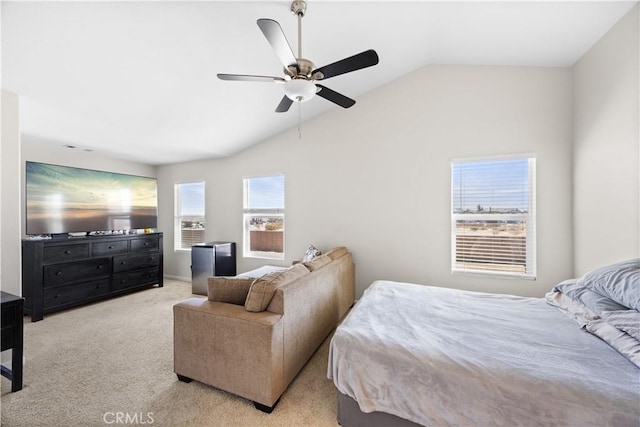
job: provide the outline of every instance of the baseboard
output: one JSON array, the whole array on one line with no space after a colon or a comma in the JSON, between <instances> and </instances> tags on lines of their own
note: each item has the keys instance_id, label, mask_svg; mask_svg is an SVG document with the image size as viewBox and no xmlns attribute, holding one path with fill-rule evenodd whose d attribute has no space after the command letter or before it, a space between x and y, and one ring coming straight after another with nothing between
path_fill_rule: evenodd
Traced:
<instances>
[{"instance_id":1,"label":"baseboard","mask_svg":"<svg viewBox=\"0 0 640 427\"><path fill-rule=\"evenodd\" d=\"M191 283L191 279L189 276L189 278L177 276L167 275L165 273L164 278L166 279L182 281Z\"/></svg>"}]
</instances>

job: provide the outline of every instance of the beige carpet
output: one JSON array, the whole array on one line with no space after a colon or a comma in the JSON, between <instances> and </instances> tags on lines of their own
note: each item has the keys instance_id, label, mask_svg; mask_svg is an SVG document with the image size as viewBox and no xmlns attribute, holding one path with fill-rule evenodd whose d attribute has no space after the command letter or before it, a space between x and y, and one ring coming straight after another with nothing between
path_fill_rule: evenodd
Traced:
<instances>
[{"instance_id":1,"label":"beige carpet","mask_svg":"<svg viewBox=\"0 0 640 427\"><path fill-rule=\"evenodd\" d=\"M275 410L269 415L256 410L251 402L194 381L188 384L178 381L173 371L172 306L177 302L192 296L189 283L167 280L163 288L153 288L113 299L45 316L43 321L33 323L25 316L25 356L24 389L10 394L10 382L2 376L1 391L2 426L94 426L117 425L136 423L157 426L336 426L336 398L332 383L326 376L329 339L325 341L284 394Z\"/></svg>"}]
</instances>

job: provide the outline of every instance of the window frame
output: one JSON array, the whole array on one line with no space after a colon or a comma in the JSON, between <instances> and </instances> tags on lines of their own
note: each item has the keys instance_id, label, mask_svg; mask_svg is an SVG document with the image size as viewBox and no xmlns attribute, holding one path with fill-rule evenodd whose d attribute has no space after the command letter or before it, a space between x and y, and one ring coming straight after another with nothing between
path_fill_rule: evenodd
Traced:
<instances>
[{"instance_id":1,"label":"window frame","mask_svg":"<svg viewBox=\"0 0 640 427\"><path fill-rule=\"evenodd\" d=\"M451 181L450 185L451 203L450 209L451 221L451 273L456 274L490 276L531 280L536 280L537 274L537 226L536 222L537 213L536 205L537 193L536 182L537 156L531 153L509 155L451 159ZM484 214L472 213L455 213L454 207L454 168L455 164L470 163L497 162L501 161L518 160L527 160L527 167L528 207L527 212L515 213L488 213ZM485 269L475 269L471 267L460 267L457 263L457 224L458 220L491 221L507 222L522 221L526 224L526 257L524 272L504 271Z\"/></svg>"},{"instance_id":2,"label":"window frame","mask_svg":"<svg viewBox=\"0 0 640 427\"><path fill-rule=\"evenodd\" d=\"M285 200L286 177L284 173L271 174L246 177L243 178L243 206L242 213L243 245L243 257L248 258L278 260L285 260L285 234L286 230L285 221ZM270 218L278 218L282 223L282 252L266 251L251 251L251 224L250 220L257 217ZM275 178L276 177L282 177L283 186L282 191L282 196L283 204L282 208L248 208L250 188L249 184L251 180L266 178Z\"/></svg>"},{"instance_id":3,"label":"window frame","mask_svg":"<svg viewBox=\"0 0 640 427\"><path fill-rule=\"evenodd\" d=\"M196 243L204 243L206 231L206 182L203 180L192 181L178 182L174 184L174 252L191 252L191 246ZM182 199L182 186L191 184L202 184L202 215L181 215ZM185 247L182 245L183 241L183 229L182 225L183 221L201 222L204 226L193 228L193 230L202 230L202 242L197 242L193 238L190 247Z\"/></svg>"}]
</instances>

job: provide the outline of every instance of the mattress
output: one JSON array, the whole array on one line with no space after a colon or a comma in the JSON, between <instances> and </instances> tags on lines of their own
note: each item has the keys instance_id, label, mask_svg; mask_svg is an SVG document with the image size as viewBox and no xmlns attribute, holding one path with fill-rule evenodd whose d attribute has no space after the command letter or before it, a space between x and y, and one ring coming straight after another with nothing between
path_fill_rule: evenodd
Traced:
<instances>
[{"instance_id":1,"label":"mattress","mask_svg":"<svg viewBox=\"0 0 640 427\"><path fill-rule=\"evenodd\" d=\"M327 374L340 392L356 400L362 412L384 412L424 425L514 425L640 426L640 370L605 342L581 328L558 309L547 304L544 299L482 293L378 280L372 284L336 331L331 342Z\"/></svg>"}]
</instances>

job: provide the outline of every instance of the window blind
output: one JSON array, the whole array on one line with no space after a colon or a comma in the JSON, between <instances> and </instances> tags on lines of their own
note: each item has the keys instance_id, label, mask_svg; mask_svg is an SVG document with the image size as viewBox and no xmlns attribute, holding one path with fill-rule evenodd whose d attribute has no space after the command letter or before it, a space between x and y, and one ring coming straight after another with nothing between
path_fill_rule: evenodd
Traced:
<instances>
[{"instance_id":1,"label":"window blind","mask_svg":"<svg viewBox=\"0 0 640 427\"><path fill-rule=\"evenodd\" d=\"M175 185L175 222L174 231L175 235L174 242L174 246L176 250L189 249L195 244L204 242L205 238L205 198L204 194L205 186L205 182L191 182L189 183L180 183Z\"/></svg>"},{"instance_id":2,"label":"window blind","mask_svg":"<svg viewBox=\"0 0 640 427\"><path fill-rule=\"evenodd\" d=\"M536 273L535 247L536 235L535 212L535 158L531 156L521 157L475 160L452 160L452 238L452 271L456 271L511 275L534 278Z\"/></svg>"},{"instance_id":3,"label":"window blind","mask_svg":"<svg viewBox=\"0 0 640 427\"><path fill-rule=\"evenodd\" d=\"M198 229L190 228L181 228L180 233L180 249L189 249L194 245L200 243L204 243L205 235L205 229L203 228Z\"/></svg>"}]
</instances>

